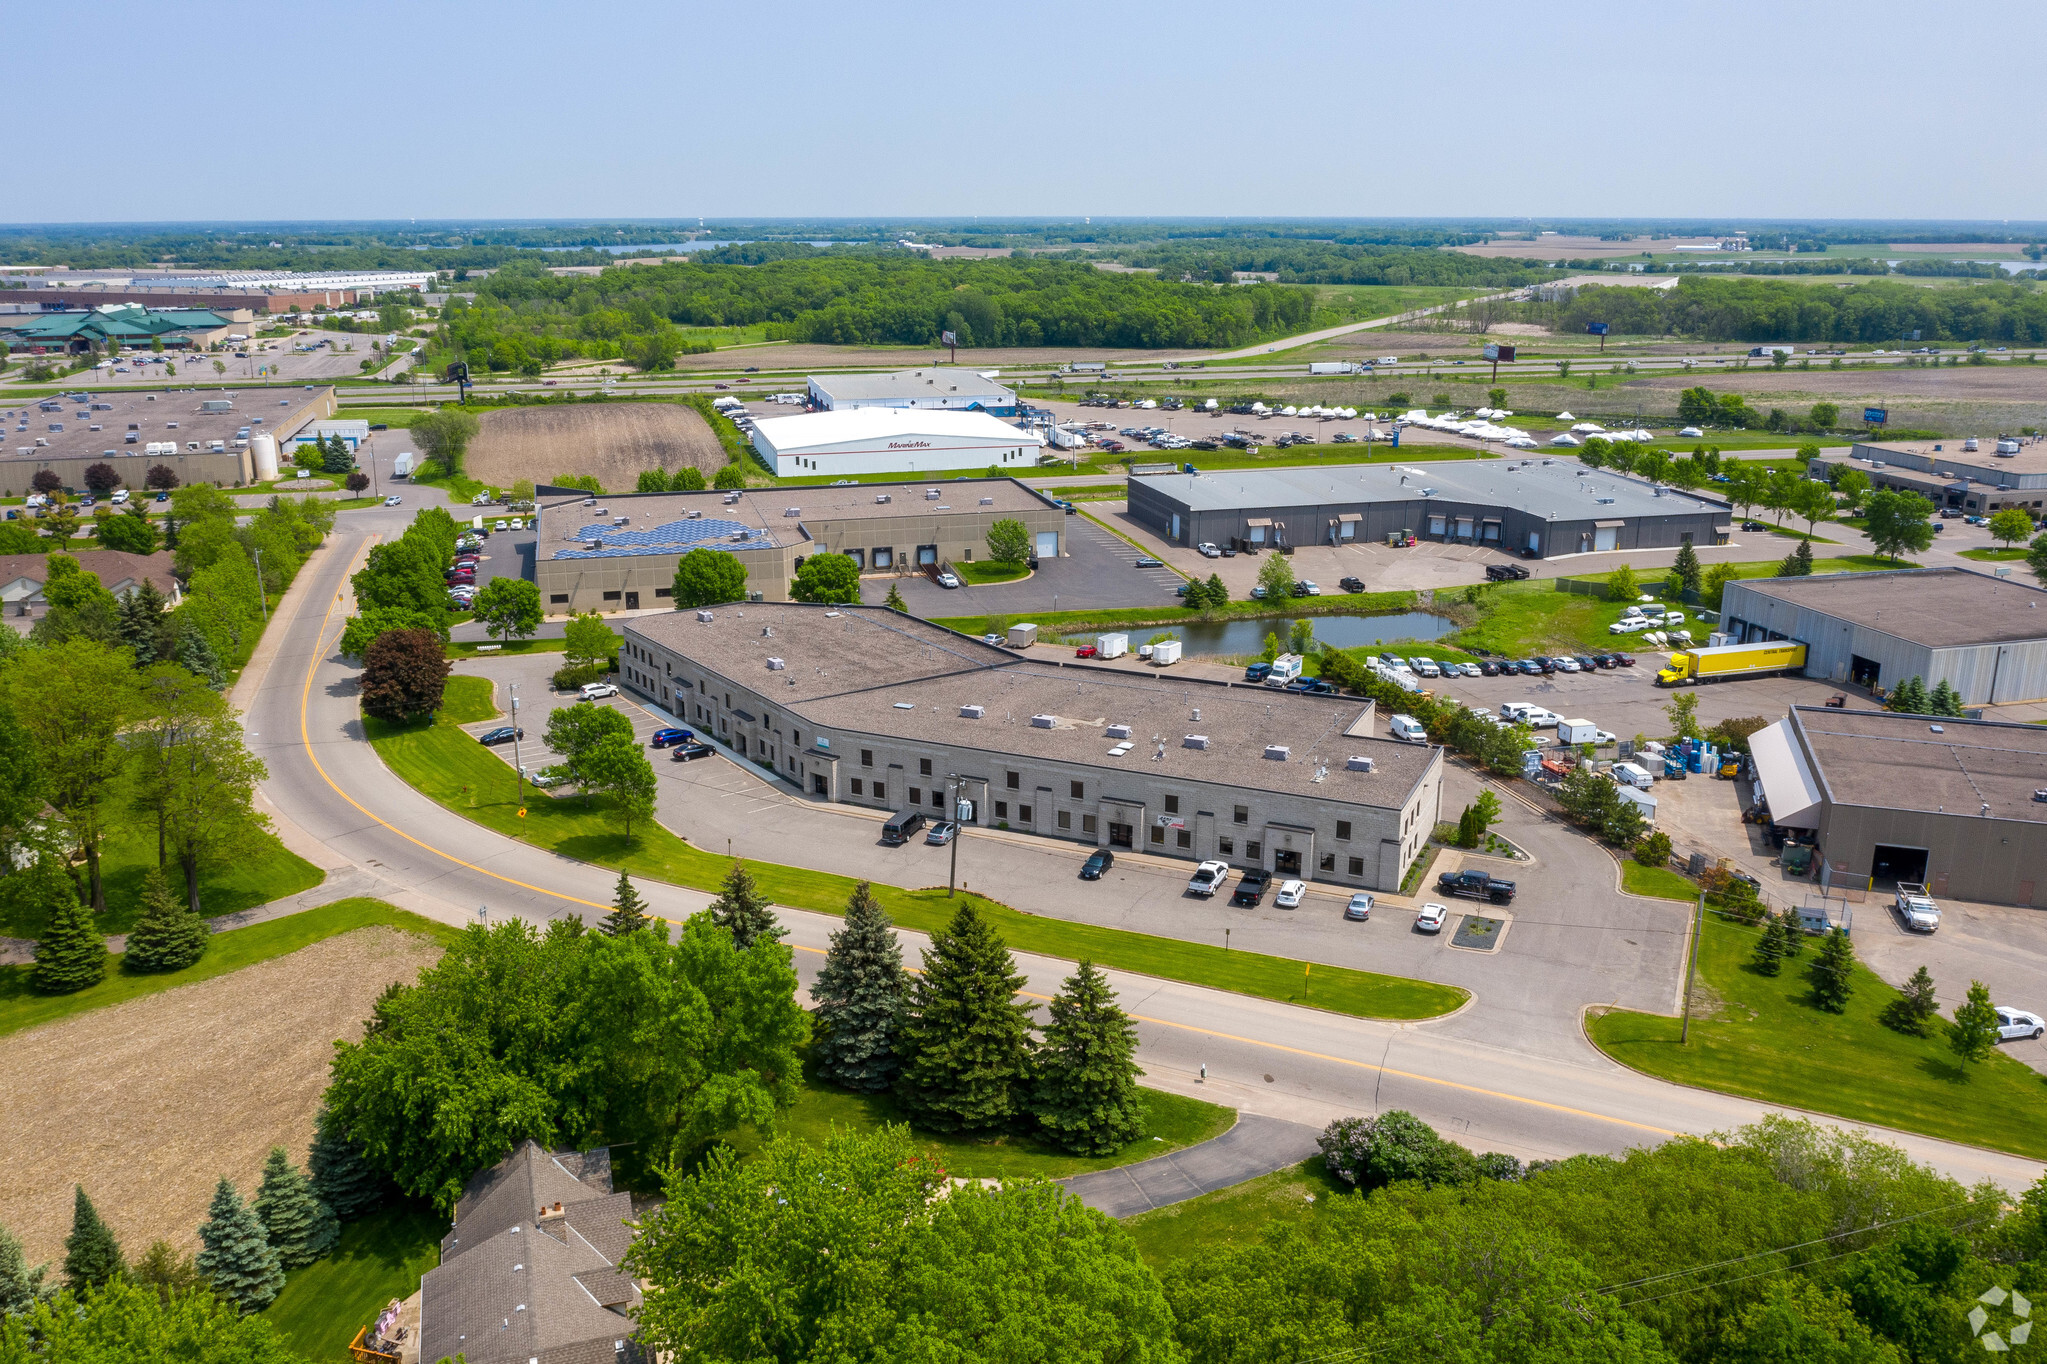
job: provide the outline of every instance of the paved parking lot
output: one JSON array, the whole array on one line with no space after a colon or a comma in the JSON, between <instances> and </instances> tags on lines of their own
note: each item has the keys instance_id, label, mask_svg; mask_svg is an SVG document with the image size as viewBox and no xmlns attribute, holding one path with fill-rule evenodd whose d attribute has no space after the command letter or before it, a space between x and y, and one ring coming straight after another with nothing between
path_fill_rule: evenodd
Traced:
<instances>
[{"instance_id":1,"label":"paved parking lot","mask_svg":"<svg viewBox=\"0 0 2047 1364\"><path fill-rule=\"evenodd\" d=\"M1143 553L1082 514L1066 518L1065 552L1058 560L1041 560L1039 568L1027 580L946 590L920 575L897 580L909 612L922 617L984 615L1164 605L1177 602L1176 589L1186 580L1169 568L1139 569L1134 563ZM887 588L872 579L862 584L868 600L880 601Z\"/></svg>"}]
</instances>

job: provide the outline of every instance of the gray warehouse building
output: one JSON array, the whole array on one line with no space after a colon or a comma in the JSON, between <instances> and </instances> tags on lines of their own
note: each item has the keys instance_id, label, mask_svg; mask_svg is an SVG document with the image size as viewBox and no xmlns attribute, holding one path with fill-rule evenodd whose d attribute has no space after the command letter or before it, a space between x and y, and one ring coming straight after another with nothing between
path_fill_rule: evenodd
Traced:
<instances>
[{"instance_id":1,"label":"gray warehouse building","mask_svg":"<svg viewBox=\"0 0 2047 1364\"><path fill-rule=\"evenodd\" d=\"M1371 702L1027 656L880 608L750 604L636 617L623 624L621 685L775 773L808 799L943 818L955 799L969 803L969 824L1030 832L1083 845L1267 869L1274 874L1384 891L1395 890L1439 818L1442 750L1374 737Z\"/></svg>"},{"instance_id":2,"label":"gray warehouse building","mask_svg":"<svg viewBox=\"0 0 2047 1364\"><path fill-rule=\"evenodd\" d=\"M2047 592L2014 580L1954 567L1729 582L1723 592L1722 629L1738 642L1790 639L1807 644L1806 675L1888 692L1916 675L1930 688L1946 680L1970 706L2047 700Z\"/></svg>"},{"instance_id":3,"label":"gray warehouse building","mask_svg":"<svg viewBox=\"0 0 2047 1364\"><path fill-rule=\"evenodd\" d=\"M1794 706L1786 717L1750 738L1759 782L1775 824L1814 831L1827 883L1886 890L1900 880L1926 883L1936 896L2047 908L2047 803L2037 796L2047 781L2047 730L2037 725L1949 719L1874 711Z\"/></svg>"},{"instance_id":4,"label":"gray warehouse building","mask_svg":"<svg viewBox=\"0 0 2047 1364\"><path fill-rule=\"evenodd\" d=\"M1830 454L1808 462L1808 472L1816 477L1828 477L1832 468L1843 465L1859 469L1868 476L1873 487L1919 493L1939 508L1971 515L1988 515L2011 506L2026 510L2037 521L2047 514L2047 446L2028 436L1976 442L1978 450L1966 450L1966 441L1948 440L1874 444L1856 443L1846 455Z\"/></svg>"},{"instance_id":5,"label":"gray warehouse building","mask_svg":"<svg viewBox=\"0 0 2047 1364\"><path fill-rule=\"evenodd\" d=\"M1428 540L1490 547L1534 557L1724 543L1731 531L1729 508L1723 502L1583 465L1572 459L1533 456L1521 459L1202 472L1130 479L1128 507L1134 518L1173 544L1208 543L1249 548L1375 541L1403 532Z\"/></svg>"},{"instance_id":6,"label":"gray warehouse building","mask_svg":"<svg viewBox=\"0 0 2047 1364\"><path fill-rule=\"evenodd\" d=\"M868 407L978 411L997 416L1015 416L1018 404L1014 391L972 370L933 368L880 374L838 374L809 377L808 388L811 404L825 411Z\"/></svg>"}]
</instances>

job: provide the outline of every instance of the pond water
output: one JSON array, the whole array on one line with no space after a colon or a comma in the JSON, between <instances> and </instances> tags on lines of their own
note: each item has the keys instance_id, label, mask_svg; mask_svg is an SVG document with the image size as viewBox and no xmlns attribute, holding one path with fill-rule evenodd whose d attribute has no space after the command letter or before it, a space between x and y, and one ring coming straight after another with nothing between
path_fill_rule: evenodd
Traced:
<instances>
[{"instance_id":1,"label":"pond water","mask_svg":"<svg viewBox=\"0 0 2047 1364\"><path fill-rule=\"evenodd\" d=\"M1180 638L1188 655L1241 655L1261 652L1267 634L1277 632L1284 641L1294 617L1283 616L1215 622L1191 621L1182 625L1128 627L1132 650L1161 632ZM1451 620L1424 611L1373 615L1340 615L1300 617L1312 621L1318 642L1342 648L1378 645L1400 640L1432 640L1458 628ZM1082 640L1091 639L1094 634L1080 633L1071 637Z\"/></svg>"}]
</instances>

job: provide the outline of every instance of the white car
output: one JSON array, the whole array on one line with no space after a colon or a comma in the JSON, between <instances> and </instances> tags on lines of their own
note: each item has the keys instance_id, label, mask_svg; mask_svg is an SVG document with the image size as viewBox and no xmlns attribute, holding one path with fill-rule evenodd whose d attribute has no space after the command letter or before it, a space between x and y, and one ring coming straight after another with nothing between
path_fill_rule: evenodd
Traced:
<instances>
[{"instance_id":1,"label":"white car","mask_svg":"<svg viewBox=\"0 0 2047 1364\"><path fill-rule=\"evenodd\" d=\"M941 588L950 589L956 589L961 585L958 577L950 572L941 572L937 577L936 581Z\"/></svg>"},{"instance_id":2,"label":"white car","mask_svg":"<svg viewBox=\"0 0 2047 1364\"><path fill-rule=\"evenodd\" d=\"M1581 671L1581 666L1574 657L1561 656L1556 659L1556 664L1558 671L1566 673L1576 673Z\"/></svg>"},{"instance_id":3,"label":"white car","mask_svg":"<svg viewBox=\"0 0 2047 1364\"><path fill-rule=\"evenodd\" d=\"M608 682L591 682L583 685L580 689L580 699L587 701L619 695L619 687Z\"/></svg>"},{"instance_id":4,"label":"white car","mask_svg":"<svg viewBox=\"0 0 2047 1364\"><path fill-rule=\"evenodd\" d=\"M1375 901L1371 894L1364 892L1357 892L1350 897L1344 915L1345 920L1360 921L1369 919Z\"/></svg>"},{"instance_id":5,"label":"white car","mask_svg":"<svg viewBox=\"0 0 2047 1364\"><path fill-rule=\"evenodd\" d=\"M1208 860L1200 863L1187 887L1188 893L1207 898L1219 890L1227 879L1229 871L1229 863L1219 860Z\"/></svg>"},{"instance_id":6,"label":"white car","mask_svg":"<svg viewBox=\"0 0 2047 1364\"><path fill-rule=\"evenodd\" d=\"M1463 676L1476 678L1482 676L1482 671L1475 662L1465 662L1457 665L1458 670Z\"/></svg>"},{"instance_id":7,"label":"white car","mask_svg":"<svg viewBox=\"0 0 2047 1364\"><path fill-rule=\"evenodd\" d=\"M1284 909L1293 909L1299 906L1306 892L1305 882L1296 879L1282 882L1275 897L1275 906Z\"/></svg>"},{"instance_id":8,"label":"white car","mask_svg":"<svg viewBox=\"0 0 2047 1364\"><path fill-rule=\"evenodd\" d=\"M124 488L116 490L112 495L111 499L112 505L122 505L128 502L130 495L128 490Z\"/></svg>"},{"instance_id":9,"label":"white car","mask_svg":"<svg viewBox=\"0 0 2047 1364\"><path fill-rule=\"evenodd\" d=\"M2032 1013L1999 1007L1995 1010L2000 1041L2040 1038L2047 1029L2040 1016Z\"/></svg>"},{"instance_id":10,"label":"white car","mask_svg":"<svg viewBox=\"0 0 2047 1364\"><path fill-rule=\"evenodd\" d=\"M1316 583L1306 580L1302 580L1297 584L1305 596L1318 596L1323 594Z\"/></svg>"},{"instance_id":11,"label":"white car","mask_svg":"<svg viewBox=\"0 0 2047 1364\"><path fill-rule=\"evenodd\" d=\"M383 505L387 507L396 507L402 505L402 497L394 495L386 497L383 501Z\"/></svg>"},{"instance_id":12,"label":"white car","mask_svg":"<svg viewBox=\"0 0 2047 1364\"><path fill-rule=\"evenodd\" d=\"M1435 903L1425 903L1418 912L1415 924L1417 930L1429 933L1437 933L1441 931L1450 912L1446 906Z\"/></svg>"},{"instance_id":13,"label":"white car","mask_svg":"<svg viewBox=\"0 0 2047 1364\"><path fill-rule=\"evenodd\" d=\"M503 520L496 520L493 526L493 532L506 532L509 528L507 522Z\"/></svg>"}]
</instances>

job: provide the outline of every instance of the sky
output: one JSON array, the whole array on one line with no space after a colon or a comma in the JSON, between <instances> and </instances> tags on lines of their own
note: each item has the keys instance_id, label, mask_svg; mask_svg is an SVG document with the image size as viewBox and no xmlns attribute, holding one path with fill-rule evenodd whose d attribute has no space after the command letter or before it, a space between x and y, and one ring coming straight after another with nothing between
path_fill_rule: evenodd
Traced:
<instances>
[{"instance_id":1,"label":"sky","mask_svg":"<svg viewBox=\"0 0 2047 1364\"><path fill-rule=\"evenodd\" d=\"M1814 2L1363 2L891 4L576 0L314 4L100 0L92 5L13 5L7 44L70 94L0 195L0 222L847 216L1641 217L2047 219L2047 146L2019 56L2047 47L2047 4Z\"/></svg>"}]
</instances>

